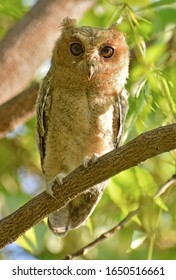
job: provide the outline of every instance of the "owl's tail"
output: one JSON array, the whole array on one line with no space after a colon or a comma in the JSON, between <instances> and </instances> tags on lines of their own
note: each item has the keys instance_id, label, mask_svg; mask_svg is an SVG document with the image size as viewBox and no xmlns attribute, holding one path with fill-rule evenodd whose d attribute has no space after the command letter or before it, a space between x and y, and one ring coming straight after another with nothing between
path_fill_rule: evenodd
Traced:
<instances>
[{"instance_id":1,"label":"owl's tail","mask_svg":"<svg viewBox=\"0 0 176 280\"><path fill-rule=\"evenodd\" d=\"M106 181L93 187L88 191L77 197L68 204L65 207L50 214L48 218L48 224L50 228L53 232L61 237L65 237L67 233L70 229L74 229L79 227L80 226L86 221L93 211L101 198L108 182L109 181Z\"/></svg>"}]
</instances>

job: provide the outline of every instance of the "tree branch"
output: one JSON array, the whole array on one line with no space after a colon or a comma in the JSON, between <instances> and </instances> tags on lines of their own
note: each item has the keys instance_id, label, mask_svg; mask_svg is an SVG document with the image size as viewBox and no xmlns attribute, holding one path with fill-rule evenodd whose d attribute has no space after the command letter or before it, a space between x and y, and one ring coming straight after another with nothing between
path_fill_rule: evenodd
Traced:
<instances>
[{"instance_id":1,"label":"tree branch","mask_svg":"<svg viewBox=\"0 0 176 280\"><path fill-rule=\"evenodd\" d=\"M16 126L26 122L29 119L34 115L35 111L35 107L37 95L37 93L39 89L39 84L35 83L29 88L5 103L0 106L0 121L1 119L0 126L0 138L2 138L10 131L16 128Z\"/></svg>"},{"instance_id":2,"label":"tree branch","mask_svg":"<svg viewBox=\"0 0 176 280\"><path fill-rule=\"evenodd\" d=\"M51 56L51 52L55 41L59 34L59 25L63 18L67 16L73 17L79 19L87 9L91 7L95 0L71 0L67 1L63 0L54 0L50 1L46 0L39 0L33 7L24 17L21 21L17 22L7 35L0 45L0 61L1 65L0 84L0 104L4 103L25 89L31 81L37 68L49 57Z\"/></svg>"},{"instance_id":3,"label":"tree branch","mask_svg":"<svg viewBox=\"0 0 176 280\"><path fill-rule=\"evenodd\" d=\"M0 248L1 248L14 241L27 230L45 218L50 213L65 206L74 198L93 186L125 170L140 164L142 162L150 158L171 150L176 149L176 124L173 124L164 126L142 134L125 145L114 150L100 157L94 164L91 162L85 170L82 165L78 167L65 178L62 186L58 186L56 180L53 185L53 189L54 195L57 200L48 195L46 192L43 192L21 207L13 213L0 221Z\"/></svg>"}]
</instances>

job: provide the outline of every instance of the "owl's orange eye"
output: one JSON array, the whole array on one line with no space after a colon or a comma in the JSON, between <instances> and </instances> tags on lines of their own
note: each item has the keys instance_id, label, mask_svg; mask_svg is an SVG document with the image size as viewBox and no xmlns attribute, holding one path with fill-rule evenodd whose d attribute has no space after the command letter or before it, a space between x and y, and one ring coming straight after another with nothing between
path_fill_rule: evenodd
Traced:
<instances>
[{"instance_id":1,"label":"owl's orange eye","mask_svg":"<svg viewBox=\"0 0 176 280\"><path fill-rule=\"evenodd\" d=\"M109 58L113 55L114 51L114 49L113 48L109 46L105 46L102 50L101 48L100 54L105 58Z\"/></svg>"},{"instance_id":2,"label":"owl's orange eye","mask_svg":"<svg viewBox=\"0 0 176 280\"><path fill-rule=\"evenodd\" d=\"M73 55L78 56L82 53L83 53L83 48L81 44L79 43L72 43L70 46L70 50Z\"/></svg>"}]
</instances>

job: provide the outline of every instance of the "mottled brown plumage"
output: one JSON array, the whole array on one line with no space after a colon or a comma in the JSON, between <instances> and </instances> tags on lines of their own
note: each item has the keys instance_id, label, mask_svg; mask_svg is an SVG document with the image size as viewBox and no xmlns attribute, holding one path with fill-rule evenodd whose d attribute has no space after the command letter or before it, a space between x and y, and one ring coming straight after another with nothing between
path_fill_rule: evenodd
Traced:
<instances>
[{"instance_id":1,"label":"mottled brown plumage","mask_svg":"<svg viewBox=\"0 0 176 280\"><path fill-rule=\"evenodd\" d=\"M127 109L127 94L124 88L128 75L129 57L129 52L124 35L113 26L108 29L101 29L90 27L77 27L75 20L67 18L63 20L62 32L54 47L50 70L45 77L38 95L37 106L37 137L41 160L42 170L48 187L56 176L62 184L62 178L84 162L85 166L85 158L92 157L95 153L100 156L114 149L119 142L122 132ZM89 216L94 209L102 195L107 183L105 182L95 186L69 203L66 207L49 215L49 224L52 230L61 236L65 235L69 229L75 228L81 225Z\"/></svg>"}]
</instances>

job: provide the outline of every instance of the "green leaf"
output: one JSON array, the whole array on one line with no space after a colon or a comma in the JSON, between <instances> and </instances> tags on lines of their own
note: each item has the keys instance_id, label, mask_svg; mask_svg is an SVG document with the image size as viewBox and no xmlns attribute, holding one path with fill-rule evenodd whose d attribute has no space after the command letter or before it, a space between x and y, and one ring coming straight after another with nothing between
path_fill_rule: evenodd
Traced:
<instances>
[{"instance_id":1,"label":"green leaf","mask_svg":"<svg viewBox=\"0 0 176 280\"><path fill-rule=\"evenodd\" d=\"M133 232L132 239L131 243L130 248L134 250L135 249L136 249L143 244L143 243L146 239L147 237L146 233L143 233L145 232L135 230L135 231Z\"/></svg>"},{"instance_id":2,"label":"green leaf","mask_svg":"<svg viewBox=\"0 0 176 280\"><path fill-rule=\"evenodd\" d=\"M38 244L37 246L37 241L35 233L34 228L29 229L23 236L20 236L16 242L19 246L23 247L23 248L31 253L34 253L37 248Z\"/></svg>"},{"instance_id":3,"label":"green leaf","mask_svg":"<svg viewBox=\"0 0 176 280\"><path fill-rule=\"evenodd\" d=\"M156 1L149 5L148 7L153 8L159 7L172 4L175 4L175 0L158 0L160 1Z\"/></svg>"}]
</instances>

